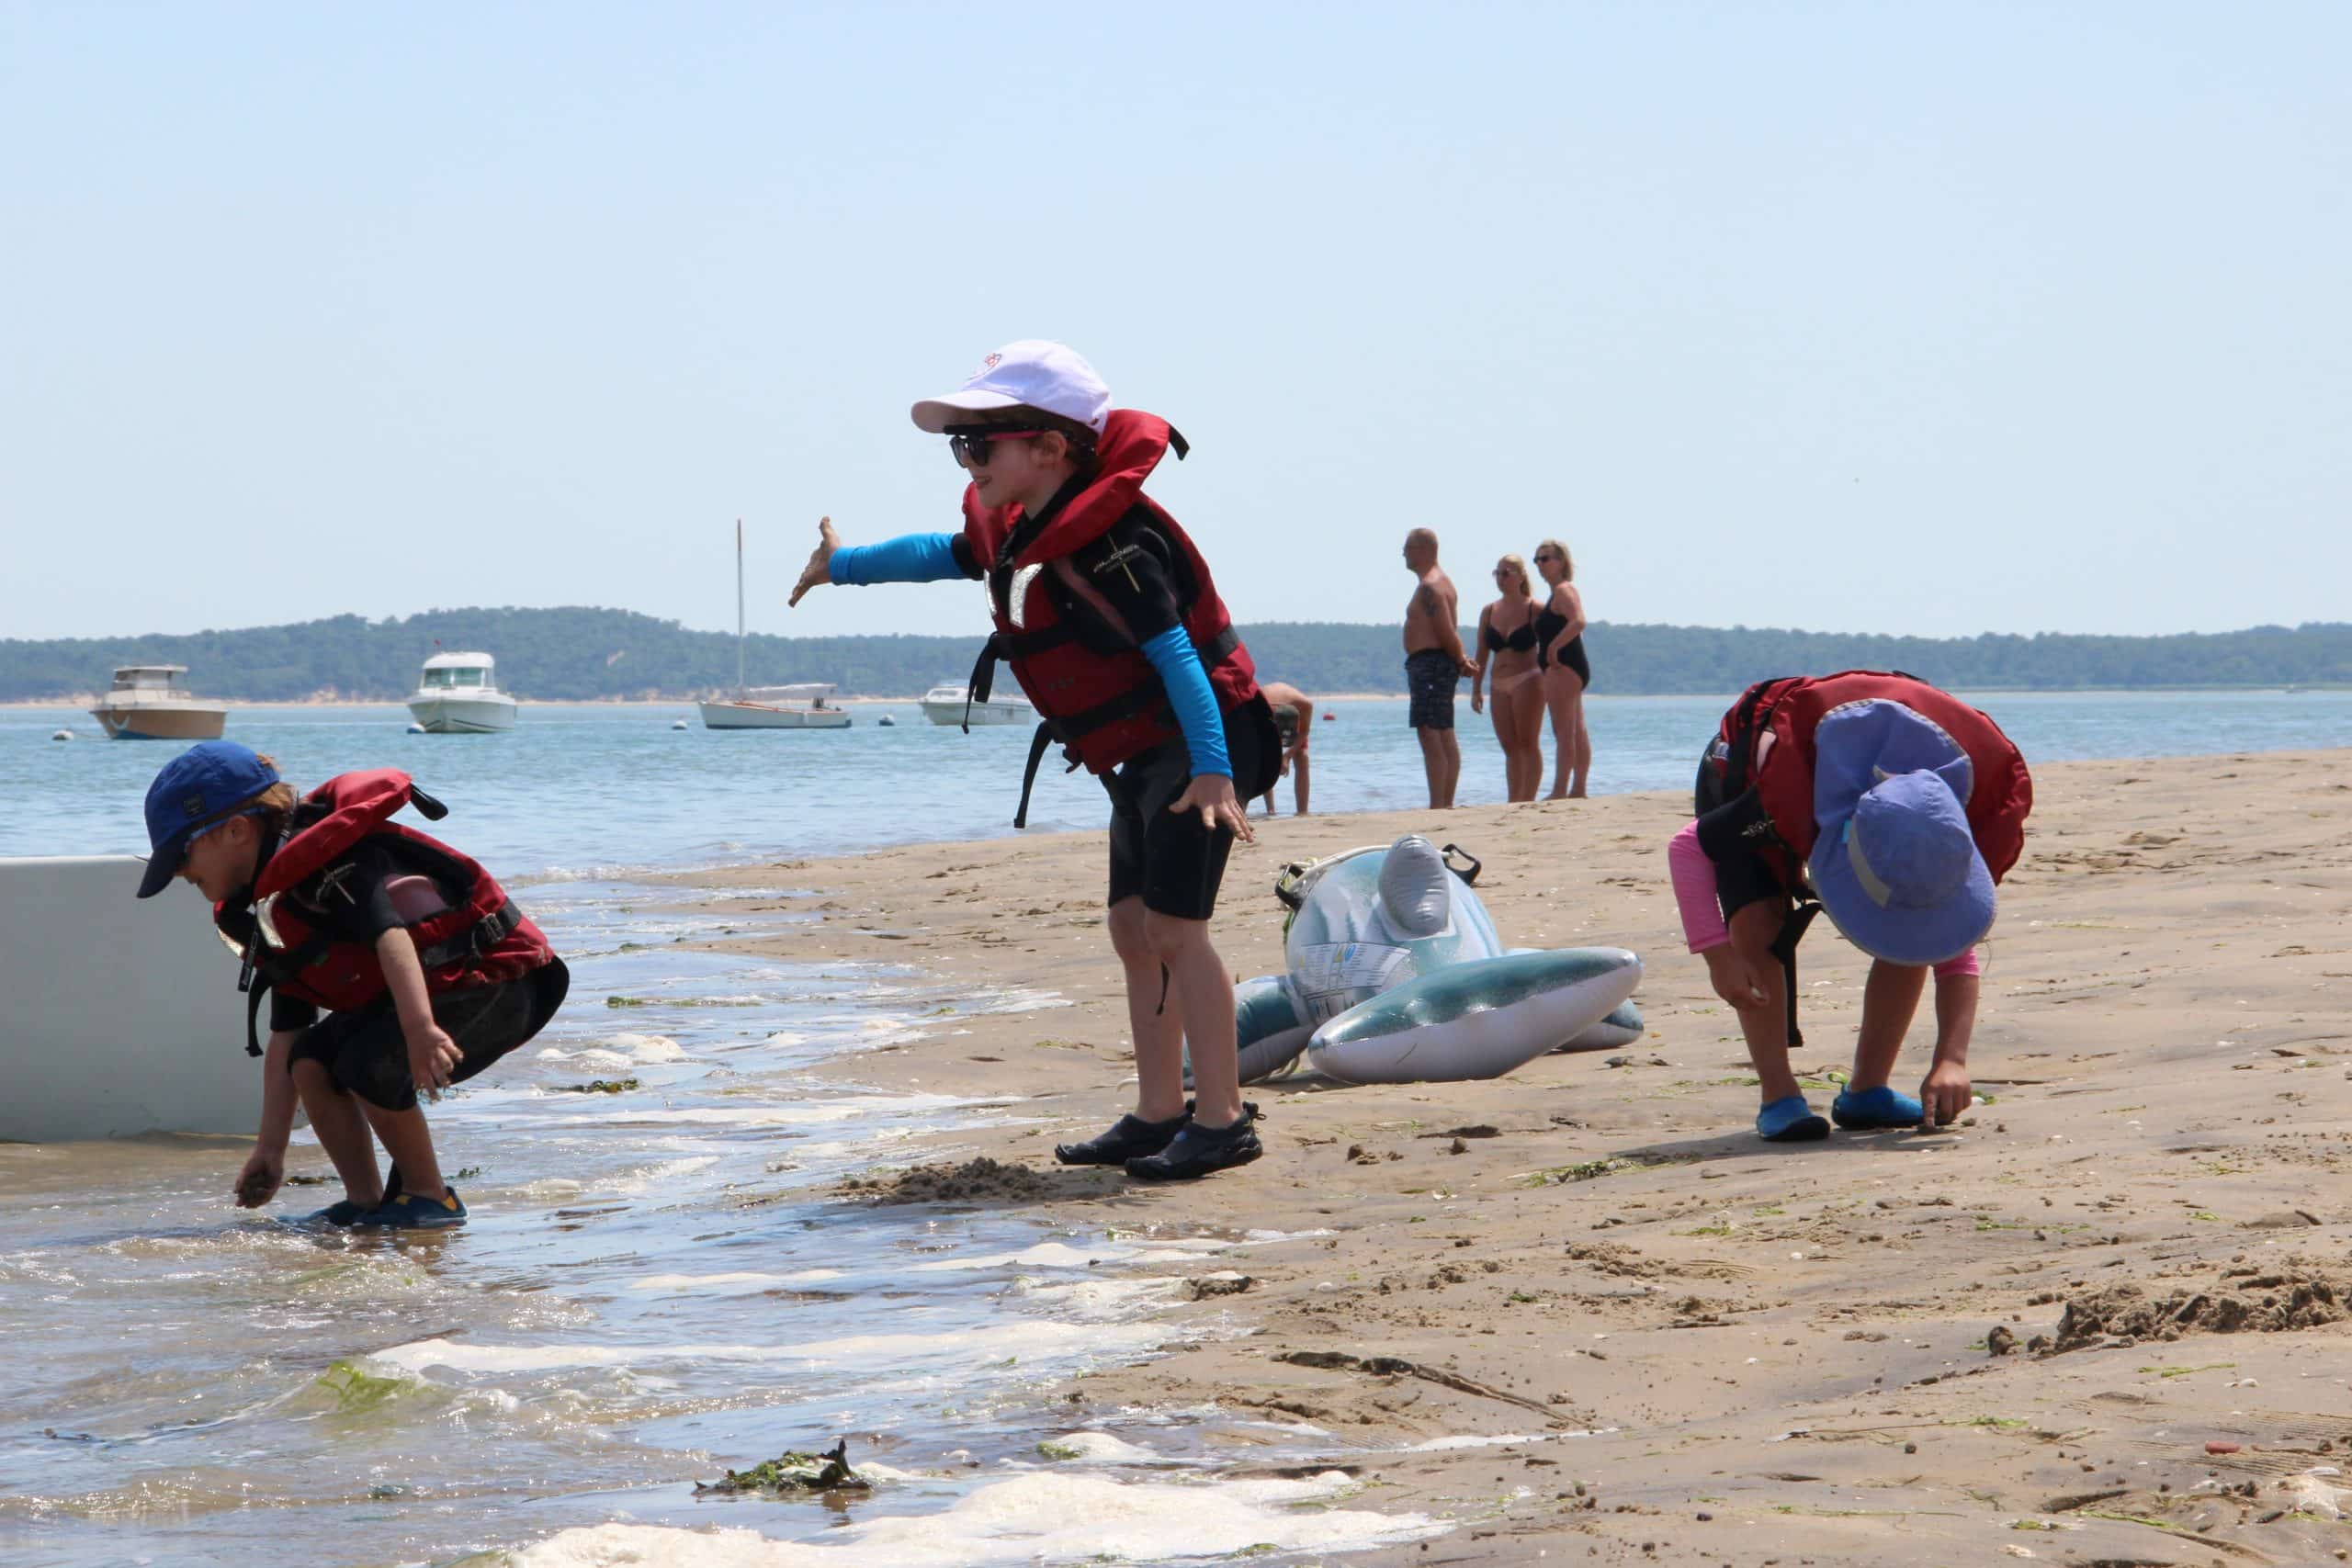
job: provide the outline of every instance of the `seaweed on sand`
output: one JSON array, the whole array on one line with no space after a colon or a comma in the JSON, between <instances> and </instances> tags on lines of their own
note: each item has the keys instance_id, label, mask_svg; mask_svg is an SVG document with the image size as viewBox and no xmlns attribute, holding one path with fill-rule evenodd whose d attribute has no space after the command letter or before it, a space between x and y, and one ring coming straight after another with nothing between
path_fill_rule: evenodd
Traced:
<instances>
[{"instance_id":1,"label":"seaweed on sand","mask_svg":"<svg viewBox=\"0 0 2352 1568\"><path fill-rule=\"evenodd\" d=\"M742 1471L729 1471L720 1481L695 1485L696 1494L824 1494L870 1491L873 1483L854 1472L847 1461L845 1438L822 1455L791 1450Z\"/></svg>"}]
</instances>

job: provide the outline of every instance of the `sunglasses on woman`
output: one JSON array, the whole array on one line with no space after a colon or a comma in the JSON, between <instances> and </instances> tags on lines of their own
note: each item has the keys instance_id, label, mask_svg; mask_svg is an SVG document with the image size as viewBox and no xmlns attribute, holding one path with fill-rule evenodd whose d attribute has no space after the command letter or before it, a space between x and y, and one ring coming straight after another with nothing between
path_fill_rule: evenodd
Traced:
<instances>
[{"instance_id":1,"label":"sunglasses on woman","mask_svg":"<svg viewBox=\"0 0 2352 1568\"><path fill-rule=\"evenodd\" d=\"M987 467L992 456L990 445L994 441L1035 438L1047 433L1040 429L1008 429L989 428L950 434L951 457L960 465L978 468Z\"/></svg>"}]
</instances>

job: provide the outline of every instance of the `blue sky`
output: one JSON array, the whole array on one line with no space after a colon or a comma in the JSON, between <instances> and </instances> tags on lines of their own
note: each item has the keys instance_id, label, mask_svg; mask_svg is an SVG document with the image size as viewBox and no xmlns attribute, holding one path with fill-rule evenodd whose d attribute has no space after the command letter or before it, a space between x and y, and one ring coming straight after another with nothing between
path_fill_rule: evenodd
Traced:
<instances>
[{"instance_id":1,"label":"blue sky","mask_svg":"<svg viewBox=\"0 0 2352 1568\"><path fill-rule=\"evenodd\" d=\"M732 620L731 520L747 519L755 630L979 630L976 588L831 591L782 606L821 512L854 540L954 525L960 476L905 414L1007 338L1057 336L1091 356L1122 401L1168 415L1196 446L1154 489L1201 541L1240 618L1388 619L1403 607L1402 533L1428 524L1470 596L1498 552L1566 537L1597 618L1924 633L2208 630L2347 615L2352 511L2352 6L1724 4L1526 6L0 6L0 564L10 585L0 636L105 635L477 604L620 605L711 627Z\"/></svg>"}]
</instances>

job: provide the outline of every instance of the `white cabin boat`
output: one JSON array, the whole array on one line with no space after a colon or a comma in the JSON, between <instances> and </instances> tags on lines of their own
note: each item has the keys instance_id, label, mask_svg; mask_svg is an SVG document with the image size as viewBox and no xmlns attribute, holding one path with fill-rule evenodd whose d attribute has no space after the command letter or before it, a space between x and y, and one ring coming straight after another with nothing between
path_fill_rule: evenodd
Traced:
<instances>
[{"instance_id":1,"label":"white cabin boat","mask_svg":"<svg viewBox=\"0 0 2352 1568\"><path fill-rule=\"evenodd\" d=\"M736 524L738 598L738 682L731 696L701 701L698 705L705 727L711 729L844 729L851 727L851 715L825 699L837 688L831 683L806 682L767 687L751 687L744 685L744 627L741 523Z\"/></svg>"},{"instance_id":2,"label":"white cabin boat","mask_svg":"<svg viewBox=\"0 0 2352 1568\"><path fill-rule=\"evenodd\" d=\"M150 739L192 741L218 739L224 733L226 705L199 701L189 694L186 682L187 667L175 665L131 666L116 668L109 692L89 710L112 739Z\"/></svg>"},{"instance_id":3,"label":"white cabin boat","mask_svg":"<svg viewBox=\"0 0 2352 1568\"><path fill-rule=\"evenodd\" d=\"M934 726L961 726L968 722L972 726L989 725L1035 724L1038 716L1033 705L1022 695L993 693L987 702L967 704L968 687L961 682L943 682L925 693L921 700L922 710Z\"/></svg>"},{"instance_id":4,"label":"white cabin boat","mask_svg":"<svg viewBox=\"0 0 2352 1568\"><path fill-rule=\"evenodd\" d=\"M485 652L445 652L425 659L417 688L406 701L415 723L429 734L488 733L512 729L516 720L517 702L497 686L494 657Z\"/></svg>"},{"instance_id":5,"label":"white cabin boat","mask_svg":"<svg viewBox=\"0 0 2352 1568\"><path fill-rule=\"evenodd\" d=\"M8 1024L0 1033L0 1066L7 1076L7 1092L0 1095L0 1140L40 1142L134 1135L150 1131L253 1134L261 1105L261 1069L244 1055L243 998L235 991L236 960L223 951L198 895L177 886L149 900L134 897L145 863L133 856L0 858L0 994L7 997Z\"/></svg>"},{"instance_id":6,"label":"white cabin boat","mask_svg":"<svg viewBox=\"0 0 2352 1568\"><path fill-rule=\"evenodd\" d=\"M698 704L706 728L718 729L792 728L797 729L835 729L850 728L853 719L846 710L826 700L836 688L831 683L806 682L770 687L740 688L732 698L706 700Z\"/></svg>"}]
</instances>

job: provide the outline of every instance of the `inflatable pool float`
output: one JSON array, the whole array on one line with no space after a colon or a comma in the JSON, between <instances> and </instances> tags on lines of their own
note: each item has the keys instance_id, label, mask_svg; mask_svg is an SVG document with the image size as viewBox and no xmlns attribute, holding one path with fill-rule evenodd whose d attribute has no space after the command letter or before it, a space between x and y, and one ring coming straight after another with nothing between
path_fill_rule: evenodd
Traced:
<instances>
[{"instance_id":1,"label":"inflatable pool float","mask_svg":"<svg viewBox=\"0 0 2352 1568\"><path fill-rule=\"evenodd\" d=\"M1292 911L1285 935L1286 973L1242 981L1236 989L1241 1080L1257 1082L1304 1064L1325 1077L1350 1083L1454 1080L1498 1077L1548 1051L1611 1048L1640 1038L1643 1022L1630 997L1641 979L1641 961L1624 949L1508 950L1471 884L1478 863L1469 858L1466 878L1426 838L1410 834L1387 846L1367 846L1283 872L1275 891Z\"/></svg>"}]
</instances>

